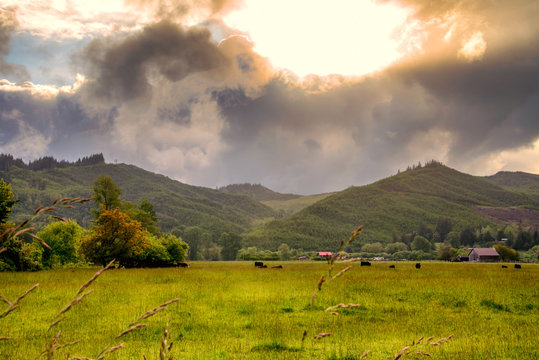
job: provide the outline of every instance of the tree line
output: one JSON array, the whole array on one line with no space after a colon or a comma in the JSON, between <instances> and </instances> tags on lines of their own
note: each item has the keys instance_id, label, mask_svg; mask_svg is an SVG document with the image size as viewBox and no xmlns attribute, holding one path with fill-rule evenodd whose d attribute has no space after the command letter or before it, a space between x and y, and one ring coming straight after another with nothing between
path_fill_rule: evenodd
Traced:
<instances>
[{"instance_id":1,"label":"tree line","mask_svg":"<svg viewBox=\"0 0 539 360\"><path fill-rule=\"evenodd\" d=\"M120 266L129 267L151 267L172 266L185 260L189 246L180 237L161 232L156 226L157 218L152 204L144 199L138 204L124 201L120 198L121 190L109 177L102 175L95 179L93 189L96 208L92 210L94 218L93 225L88 229L83 228L73 220L69 220L55 216L49 216L50 223L34 235L29 224L36 216L51 212L62 206L73 207L72 203L81 202L73 199L58 199L50 206L38 208L32 217L19 224L9 222L12 207L17 204L10 186L0 179L0 271L12 271L37 270L59 266L79 266L89 264L105 264L115 258Z\"/></svg>"},{"instance_id":2,"label":"tree line","mask_svg":"<svg viewBox=\"0 0 539 360\"><path fill-rule=\"evenodd\" d=\"M83 157L74 162L70 162L65 160L57 160L53 157L49 156L42 157L33 161L29 161L27 165L21 158L15 158L9 154L0 154L0 171L8 171L15 166L24 169L35 171L48 169L63 168L75 166L84 166L100 164L105 164L103 153Z\"/></svg>"}]
</instances>

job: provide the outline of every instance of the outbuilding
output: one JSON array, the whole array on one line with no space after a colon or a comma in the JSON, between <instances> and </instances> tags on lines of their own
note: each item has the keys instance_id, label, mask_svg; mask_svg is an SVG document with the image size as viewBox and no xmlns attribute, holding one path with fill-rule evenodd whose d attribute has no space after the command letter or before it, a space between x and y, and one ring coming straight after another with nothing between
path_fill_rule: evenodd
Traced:
<instances>
[{"instance_id":1,"label":"outbuilding","mask_svg":"<svg viewBox=\"0 0 539 360\"><path fill-rule=\"evenodd\" d=\"M469 254L468 253L469 259L469 261L474 262L499 262L500 260L500 256L497 252L495 248L472 248Z\"/></svg>"}]
</instances>

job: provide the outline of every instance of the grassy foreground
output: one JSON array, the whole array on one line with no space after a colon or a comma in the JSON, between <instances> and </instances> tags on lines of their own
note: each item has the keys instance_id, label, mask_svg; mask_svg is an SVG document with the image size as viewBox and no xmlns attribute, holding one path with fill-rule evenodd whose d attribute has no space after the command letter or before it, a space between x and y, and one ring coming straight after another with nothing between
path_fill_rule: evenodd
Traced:
<instances>
[{"instance_id":1,"label":"grassy foreground","mask_svg":"<svg viewBox=\"0 0 539 360\"><path fill-rule=\"evenodd\" d=\"M66 313L66 318L57 327L47 331L48 325L59 311L72 300L79 287L95 273L96 269L70 269L32 273L0 273L0 294L12 301L36 283L41 285L20 302L20 307L6 317L0 319L0 337L11 337L9 341L0 341L0 359L36 359L54 335L61 329L60 344L76 340L82 342L57 351L54 358L66 359L68 354L93 358L108 344L126 343L124 348L107 356L106 359L143 359L157 359L164 325L169 317L170 340L175 342L173 349L174 359L359 359L366 350L372 352L364 359L393 359L398 350L423 336L437 339L453 335L449 342L438 346L424 346L420 348L438 359L539 359L539 265L524 264L522 269L502 269L500 264L471 264L423 263L421 270L416 270L413 263L396 263L396 269L390 269L387 263L375 263L370 267L361 267L356 262L351 270L335 280L328 280L314 299L314 308L310 307L311 297L321 275L327 274L327 265L320 262L282 262L284 269L255 269L252 262L195 262L190 269L119 269L106 271L89 287L95 291ZM181 300L146 321L149 325L118 340L113 338L146 311L178 296ZM333 315L324 309L341 303L360 306L336 310L341 315ZM335 274L351 263L336 264ZM312 339L318 333L332 334L319 340ZM402 358L427 358L411 354ZM0 302L0 314L8 306ZM308 334L302 343L304 329Z\"/></svg>"}]
</instances>

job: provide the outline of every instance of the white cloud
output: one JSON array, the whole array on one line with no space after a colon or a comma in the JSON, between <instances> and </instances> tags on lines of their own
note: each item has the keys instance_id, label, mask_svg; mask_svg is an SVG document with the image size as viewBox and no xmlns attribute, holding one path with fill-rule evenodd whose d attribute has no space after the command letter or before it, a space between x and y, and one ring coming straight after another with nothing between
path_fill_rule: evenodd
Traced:
<instances>
[{"instance_id":1,"label":"white cloud","mask_svg":"<svg viewBox=\"0 0 539 360\"><path fill-rule=\"evenodd\" d=\"M469 62L476 61L482 59L483 55L484 55L487 48L487 44L483 37L483 34L480 32L475 32L471 37L463 42L463 47L459 50L458 55L459 57L464 59Z\"/></svg>"}]
</instances>

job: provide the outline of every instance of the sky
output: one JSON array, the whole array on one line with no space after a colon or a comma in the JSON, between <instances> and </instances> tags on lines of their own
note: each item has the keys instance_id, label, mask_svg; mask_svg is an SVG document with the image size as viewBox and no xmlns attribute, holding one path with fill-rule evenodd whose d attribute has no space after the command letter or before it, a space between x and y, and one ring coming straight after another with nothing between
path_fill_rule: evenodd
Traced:
<instances>
[{"instance_id":1,"label":"sky","mask_svg":"<svg viewBox=\"0 0 539 360\"><path fill-rule=\"evenodd\" d=\"M353 185L363 185L394 174L408 166L435 159L457 170L475 175L490 175L500 171L522 171L539 174L539 4L534 0L271 0L3 0L0 4L0 151L28 161L47 155L71 161L96 153L103 153L107 162L133 164L189 184L214 188L235 183L256 183L284 193L311 194L341 190Z\"/></svg>"}]
</instances>

